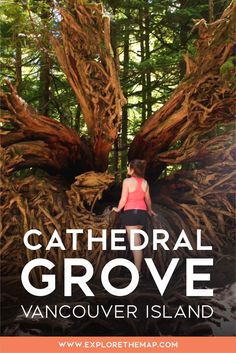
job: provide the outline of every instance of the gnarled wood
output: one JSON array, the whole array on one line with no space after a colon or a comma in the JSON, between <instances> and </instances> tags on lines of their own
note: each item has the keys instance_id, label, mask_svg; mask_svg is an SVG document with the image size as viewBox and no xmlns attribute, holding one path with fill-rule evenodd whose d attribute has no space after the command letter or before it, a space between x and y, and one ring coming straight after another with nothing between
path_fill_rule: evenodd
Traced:
<instances>
[{"instance_id":1,"label":"gnarled wood","mask_svg":"<svg viewBox=\"0 0 236 353\"><path fill-rule=\"evenodd\" d=\"M79 97L85 118L90 130L97 149L92 156L89 149L72 130L48 118L40 116L29 108L17 95L12 86L10 95L2 94L2 107L12 113L4 116L5 129L2 137L4 148L2 155L0 178L2 182L1 195L2 226L1 237L2 248L1 269L5 275L18 275L23 266L30 260L36 257L47 257L55 263L58 277L63 275L63 257L80 257L88 259L94 267L96 274L100 272L107 260L122 256L121 251L103 251L99 242L94 245L93 251L87 251L87 235L78 237L77 250L71 249L71 240L63 231L68 228L92 229L94 236L101 236L101 229L109 229L114 225L110 222L109 213L98 215L92 212L93 205L113 180L112 175L90 172L79 175L68 191L54 178L39 178L34 176L11 179L8 173L20 167L46 163L45 168L53 168L61 173L68 164L77 168L75 161L83 164L86 171L89 167L104 168L111 141L102 135L108 133L108 121L111 123L111 136L114 138L118 121L103 120L99 121L99 114L94 112L97 103L90 104L90 98L97 98L93 94L99 69L102 77L108 75L96 62L90 63L90 55L86 59L81 59L82 67L97 74L86 77L84 89L83 82L77 83L76 61L73 61L74 47L70 48L70 39L67 34L68 43L64 41L66 52L59 45L56 50L62 50L62 61L68 59L68 71L67 76ZM182 163L182 169L174 174L166 177L156 184L158 205L153 208L159 213L153 220L154 227L166 229L170 235L169 244L171 248L181 230L185 230L192 245L196 243L196 228L203 230L203 244L213 245L214 251L220 251L227 240L232 241L235 229L235 162L236 156L235 131L230 131L217 136L214 132L216 124L229 125L233 120L233 84L230 79L230 72L220 70L232 53L232 16L235 9L232 4L225 12L222 19L208 26L202 19L198 24L200 31L200 38L197 42L199 55L191 59L186 55L187 68L186 79L179 87L169 102L147 122L132 144L129 158L139 157L148 159L149 171L157 178L161 170L169 164ZM144 255L153 259L161 273L164 274L171 257L179 257L183 260L190 255L187 248L181 248L176 251L165 251L161 246L154 252L149 243ZM183 303L189 304L191 299L187 298L183 289L184 278L180 275L165 298L165 303L173 308L180 298ZM29 251L23 246L22 235L31 228L38 228L43 234L41 240L43 247L36 252ZM80 39L88 39L84 30L88 23L96 23L97 13L76 5L74 9L79 18ZM125 302L140 303L145 295L145 300L151 304L158 296L145 284L140 292L135 291ZM67 250L54 249L49 252L45 251L49 236L56 228L61 235ZM159 331L160 322L155 326L149 321L139 329L128 320L133 335L150 334L150 326L154 327L153 335L162 335L164 331ZM78 327L77 321L74 326L68 325L70 333L86 335L88 324L87 320ZM96 301L107 304L115 300L108 298L97 286ZM174 320L164 333L173 334L179 325L179 321ZM195 326L191 325L189 335L203 332L204 324ZM38 268L33 273L34 284L41 282L42 269ZM195 162L194 169L185 169L184 163ZM103 332L107 333L107 320L102 320ZM121 278L112 278L113 283L118 286L121 282ZM102 112L107 111L107 106L98 102ZM123 255L132 261L131 252L127 252ZM65 22L72 18L66 11ZM75 5L75 0L68 0L68 4ZM76 299L76 306L85 297ZM230 39L226 44L225 39L226 32ZM195 251L191 251L191 256L199 255ZM105 98L100 91L99 100ZM80 86L87 94L79 92ZM11 133L6 123L11 123ZM90 212L86 209L85 204L91 207ZM97 87L103 87L101 79ZM14 328L6 333L17 332ZM77 29L77 22L71 24ZM118 98L118 112L121 103ZM74 153L80 153L76 160ZM99 156L101 163L95 162ZM114 329L115 321L110 325ZM86 49L90 42L85 42ZM143 273L148 276L146 268ZM122 277L122 285L126 284ZM58 151L58 161L55 156ZM174 146L178 141L179 147Z\"/></svg>"},{"instance_id":2,"label":"gnarled wood","mask_svg":"<svg viewBox=\"0 0 236 353\"><path fill-rule=\"evenodd\" d=\"M69 82L75 93L81 108L90 137L82 141L75 131L48 117L40 115L18 96L13 86L8 82L11 94L1 93L1 107L12 114L4 114L2 120L5 124L1 137L1 143L13 156L16 152L24 157L15 166L9 165L10 171L36 166L45 170L50 173L62 174L70 181L77 175L89 170L106 171L108 164L108 156L120 127L122 106L125 102L120 86L110 43L109 17L105 16L102 5L85 1L80 6L76 0L67 0L67 7L58 9L62 15L60 39L55 36L51 36L51 41L54 47L59 62L67 77Z\"/></svg>"},{"instance_id":3,"label":"gnarled wood","mask_svg":"<svg viewBox=\"0 0 236 353\"><path fill-rule=\"evenodd\" d=\"M62 16L61 27L61 40L55 37L51 37L51 41L56 53L59 62L67 77L68 81L73 89L80 105L91 139L91 143L94 156L94 166L95 170L102 171L106 170L108 163L108 155L117 136L121 121L121 110L125 100L121 90L110 43L110 21L109 17L105 15L101 4L90 4L87 1L80 5L74 0L70 0L68 9L60 8L59 11Z\"/></svg>"},{"instance_id":4,"label":"gnarled wood","mask_svg":"<svg viewBox=\"0 0 236 353\"><path fill-rule=\"evenodd\" d=\"M207 24L205 20L200 20L195 26L199 31L199 38L196 42L197 55L190 59L188 55L185 55L186 63L186 77L180 84L170 99L160 110L153 114L146 122L131 144L129 152L129 159L139 158L148 160L148 170L150 175L154 173L156 178L162 171L166 165L163 161L169 162L168 155L173 157L173 149L177 149L174 153L178 154L177 143L179 146L179 155L181 155L181 161L189 160L191 156L195 155L197 160L196 145L201 143L202 136L213 129L216 125L223 124L233 123L235 116L235 102L236 94L235 83L232 79L233 71L226 74L222 68L227 69L227 60L231 60L235 43L235 32L234 28L235 20L236 3L233 1L229 8L227 8L220 19L213 23ZM178 163L178 161L172 159L173 163ZM164 152L164 158L161 157Z\"/></svg>"},{"instance_id":5,"label":"gnarled wood","mask_svg":"<svg viewBox=\"0 0 236 353\"><path fill-rule=\"evenodd\" d=\"M8 94L0 91L1 101L1 107L8 110L10 113L2 115L1 120L4 128L1 135L1 144L11 156L18 155L23 157L13 164L9 158L8 170L11 171L32 167L38 167L44 169L48 172L54 174L59 174L63 175L70 180L76 175L92 168L93 162L92 156L89 147L81 140L76 131L64 125L53 119L39 114L29 106L23 99L18 96L16 91L11 83L7 81L10 91Z\"/></svg>"}]
</instances>

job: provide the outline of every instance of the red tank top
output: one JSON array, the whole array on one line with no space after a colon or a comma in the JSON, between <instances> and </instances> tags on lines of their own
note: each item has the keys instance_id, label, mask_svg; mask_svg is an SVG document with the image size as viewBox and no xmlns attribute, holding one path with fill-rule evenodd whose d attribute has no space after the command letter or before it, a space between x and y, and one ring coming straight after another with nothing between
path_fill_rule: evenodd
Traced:
<instances>
[{"instance_id":1,"label":"red tank top","mask_svg":"<svg viewBox=\"0 0 236 353\"><path fill-rule=\"evenodd\" d=\"M147 210L147 206L145 202L145 196L146 192L142 190L142 183L144 179L142 178L134 177L138 184L137 187L133 192L129 192L128 195L128 197L126 203L124 207L124 211L127 210L134 209Z\"/></svg>"}]
</instances>

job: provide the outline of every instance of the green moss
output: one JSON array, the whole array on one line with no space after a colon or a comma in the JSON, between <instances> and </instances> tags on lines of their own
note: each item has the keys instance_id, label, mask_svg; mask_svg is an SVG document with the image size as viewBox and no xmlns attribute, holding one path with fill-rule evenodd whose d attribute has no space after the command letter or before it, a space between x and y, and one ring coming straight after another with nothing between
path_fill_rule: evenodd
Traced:
<instances>
[{"instance_id":1,"label":"green moss","mask_svg":"<svg viewBox=\"0 0 236 353\"><path fill-rule=\"evenodd\" d=\"M228 58L228 59L220 68L220 74L223 76L229 76L227 75L231 73L231 71L235 69L236 57L235 55Z\"/></svg>"}]
</instances>

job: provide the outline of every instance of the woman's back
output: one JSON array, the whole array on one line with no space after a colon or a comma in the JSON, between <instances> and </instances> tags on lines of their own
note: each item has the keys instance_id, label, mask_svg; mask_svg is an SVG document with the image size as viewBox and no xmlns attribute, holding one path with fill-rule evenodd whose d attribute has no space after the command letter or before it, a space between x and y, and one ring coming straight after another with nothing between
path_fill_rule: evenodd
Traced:
<instances>
[{"instance_id":1,"label":"woman's back","mask_svg":"<svg viewBox=\"0 0 236 353\"><path fill-rule=\"evenodd\" d=\"M124 210L137 209L143 210L147 210L147 206L145 200L145 196L147 188L147 183L145 179L144 178L136 177L132 176L134 177L130 178L129 184L129 188L128 197L125 205Z\"/></svg>"}]
</instances>

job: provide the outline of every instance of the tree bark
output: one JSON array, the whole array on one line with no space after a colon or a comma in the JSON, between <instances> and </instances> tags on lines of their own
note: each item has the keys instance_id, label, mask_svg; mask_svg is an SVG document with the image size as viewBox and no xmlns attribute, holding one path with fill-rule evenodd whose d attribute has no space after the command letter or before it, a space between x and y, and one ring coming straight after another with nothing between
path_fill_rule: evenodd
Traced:
<instances>
[{"instance_id":1,"label":"tree bark","mask_svg":"<svg viewBox=\"0 0 236 353\"><path fill-rule=\"evenodd\" d=\"M214 0L209 0L208 6L209 8L209 21L210 23L214 21Z\"/></svg>"},{"instance_id":2,"label":"tree bark","mask_svg":"<svg viewBox=\"0 0 236 353\"><path fill-rule=\"evenodd\" d=\"M38 167L45 170L51 174L62 174L68 181L73 180L74 176L93 168L93 160L89 145L82 141L74 129L69 128L53 119L39 114L30 107L18 96L16 91L10 82L7 82L11 92L7 94L0 92L1 102L1 108L10 112L2 116L3 123L12 125L10 129L5 129L1 135L1 144L11 156L18 155L22 157L13 166L10 161L8 168L9 172L30 167Z\"/></svg>"},{"instance_id":3,"label":"tree bark","mask_svg":"<svg viewBox=\"0 0 236 353\"><path fill-rule=\"evenodd\" d=\"M234 45L233 30L236 5L234 1L224 12L221 19L206 26L205 20L201 20L195 25L199 30L199 38L196 42L197 53L195 57L191 58L187 55L185 56L186 66L186 71L185 80L180 84L167 103L158 111L149 118L140 131L135 137L130 147L129 154L129 160L136 158L146 159L148 163L147 175L155 174L157 178L166 166L162 159L162 152L166 156L173 153L173 149L183 154L182 161L187 160L193 153L197 141L200 141L202 136L213 129L218 124L226 124L234 121L235 84L231 78L234 73L223 74L222 68L227 71L227 61L232 59ZM180 147L176 149L176 144L180 144ZM228 38L228 41L222 40L222 38Z\"/></svg>"},{"instance_id":4,"label":"tree bark","mask_svg":"<svg viewBox=\"0 0 236 353\"><path fill-rule=\"evenodd\" d=\"M11 95L2 94L2 107L10 111L10 115L5 115L3 121L12 123L13 129L5 131L2 137L2 143L5 148L17 150L18 146L27 160L21 161L15 169L37 165L47 170L73 176L87 170L106 170L108 161L108 154L115 140L121 121L121 108L124 101L117 76L109 39L109 19L103 16L103 11L100 4L78 6L71 0L70 3L76 5L70 10L60 9L64 19L62 23L62 37L64 48L57 39L51 38L59 60L78 98L91 138L83 142L73 130L66 127L49 118L39 115L28 107L15 92L14 88L10 85ZM170 99L161 109L150 117L132 142L129 153L129 159L138 158L146 159L148 163L148 176L154 175L156 179L169 162L174 160L183 162L197 158L196 144L201 142L203 135L213 130L217 124L226 124L233 121L235 91L230 70L227 72L227 61L232 59L233 51L233 28L235 8L235 2L226 10L221 19L208 25L201 19L197 24L200 38L196 41L197 53L193 59L185 55L186 67L186 78L179 86ZM29 140L35 148L35 152L28 154ZM33 161L33 154L37 160L36 154L41 155L37 163ZM93 36L88 37L89 29L93 31ZM60 158L55 157L58 149ZM44 147L47 152L44 159ZM221 38L228 38L227 42Z\"/></svg>"},{"instance_id":5,"label":"tree bark","mask_svg":"<svg viewBox=\"0 0 236 353\"><path fill-rule=\"evenodd\" d=\"M139 11L139 26L141 34L140 35L140 47L141 59L141 63L144 63L145 61L145 35L143 22L144 12L142 7ZM146 120L147 116L146 102L147 100L146 93L147 93L146 86L146 77L144 69L143 69L141 73L142 91L142 123L143 125Z\"/></svg>"},{"instance_id":6,"label":"tree bark","mask_svg":"<svg viewBox=\"0 0 236 353\"><path fill-rule=\"evenodd\" d=\"M70 11L61 8L60 12L63 19L61 23L61 37L62 45L59 39L55 37L51 37L51 41L56 53L59 62L66 75L69 82L75 93L81 108L91 139L91 143L94 159L94 168L98 171L103 171L107 169L108 163L108 156L118 132L121 122L122 110L125 100L121 90L110 43L110 24L109 17L104 15L102 4L77 5L77 1L73 0L69 2Z\"/></svg>"},{"instance_id":7,"label":"tree bark","mask_svg":"<svg viewBox=\"0 0 236 353\"><path fill-rule=\"evenodd\" d=\"M127 151L124 146L127 146L128 123L128 109L127 105L123 107L122 118L122 122L121 143L121 162L122 176L123 178L126 174L127 155ZM124 51L123 72L123 82L126 82L129 72L129 36L129 28L128 21L125 28L124 45ZM129 20L130 16L130 8L126 8L126 16ZM124 85L124 94L126 98L128 94L128 90L127 90ZM127 101L128 103L128 98Z\"/></svg>"},{"instance_id":8,"label":"tree bark","mask_svg":"<svg viewBox=\"0 0 236 353\"><path fill-rule=\"evenodd\" d=\"M50 77L51 62L48 50L49 46L49 41L47 37L42 33L43 38L42 41L44 45L41 52L40 59L40 71L39 78L40 82L39 91L39 105L38 109L40 113L40 114L48 116L49 112L50 92L50 86L51 82ZM45 27L47 26L49 20L50 14L49 8L53 5L51 0L46 0L45 5L46 3L47 7L42 9L40 16L42 22Z\"/></svg>"},{"instance_id":9,"label":"tree bark","mask_svg":"<svg viewBox=\"0 0 236 353\"><path fill-rule=\"evenodd\" d=\"M16 68L16 83L17 89L20 95L22 91L22 54L21 43L19 35L17 34L15 38L16 48L16 54L15 58Z\"/></svg>"},{"instance_id":10,"label":"tree bark","mask_svg":"<svg viewBox=\"0 0 236 353\"><path fill-rule=\"evenodd\" d=\"M39 109L40 114L47 115L48 115L49 111L50 91L50 72L49 57L46 53L42 53L40 57L40 78L39 99Z\"/></svg>"},{"instance_id":11,"label":"tree bark","mask_svg":"<svg viewBox=\"0 0 236 353\"><path fill-rule=\"evenodd\" d=\"M185 23L181 21L180 20L179 27L179 32L180 50L181 48L182 52L186 52L187 49L188 33L186 26L186 21ZM186 70L186 64L184 59L185 58L181 56L179 63L179 79L180 81L184 78ZM180 2L180 9L183 11L187 6L187 2L184 0Z\"/></svg>"},{"instance_id":12,"label":"tree bark","mask_svg":"<svg viewBox=\"0 0 236 353\"><path fill-rule=\"evenodd\" d=\"M144 13L145 31L145 58L148 62L150 59L150 22L149 5L148 1L146 1ZM147 106L147 117L151 116L152 112L152 97L151 78L150 64L149 62L146 72L146 94L147 102L146 100Z\"/></svg>"},{"instance_id":13,"label":"tree bark","mask_svg":"<svg viewBox=\"0 0 236 353\"><path fill-rule=\"evenodd\" d=\"M8 149L22 154L24 160L18 161L11 171L36 166L52 173L62 174L70 180L80 173L90 170L105 171L108 166L108 156L114 142L121 124L122 108L125 102L120 85L110 42L110 25L109 18L104 15L102 4L92 4L86 1L84 5L80 5L74 0L68 0L68 7L60 10L63 19L61 23L61 42L57 36L51 38L54 47L59 61L77 98L90 136L82 141L75 131L54 120L35 112L18 96L14 87L9 83L11 93L7 95L2 92L2 108L9 110L10 114L3 116L3 121L6 125L3 129L2 140L2 145ZM46 51L42 55L42 65L40 78L41 84L41 111L46 112L48 108L49 96L49 68L48 55ZM14 128L6 127L9 122ZM48 12L42 16L48 18Z\"/></svg>"},{"instance_id":14,"label":"tree bark","mask_svg":"<svg viewBox=\"0 0 236 353\"><path fill-rule=\"evenodd\" d=\"M235 229L235 161L236 155L235 132L228 129L234 122L235 83L232 79L235 68L231 65L234 58L234 30L236 5L234 2L224 13L221 19L208 25L202 20L197 23L201 38L196 42L197 54L193 59L186 55L186 77L168 102L146 122L140 132L133 141L130 151L130 158L145 158L148 162L149 173L157 178L167 165L174 164L195 163L197 167L187 170L183 168L171 175L166 172L165 180L159 180L155 187L158 191L158 217L153 219L154 223L166 230L172 235L169 240L171 246L184 228L192 245L196 243L196 229L204 229L203 244L214 245L214 249L220 250L226 239L233 240ZM6 274L18 274L25 261L32 259L32 252L26 252L20 235L32 227L45 230L45 236L42 241L46 242L51 231L56 228L60 231L66 229L73 229L80 225L81 229L93 229L95 235L99 236L101 229L108 229L113 225L108 222L105 214L94 215L93 210L96 201L113 181L114 177L107 174L90 172L80 175L67 191L63 190L61 185L43 178L39 180L31 176L27 179L19 178L12 183L6 176L13 170L31 166L39 166L57 173L72 176L94 168L93 149L89 142L82 141L75 131L52 119L36 113L18 96L13 86L9 82L10 94L1 93L1 108L9 111L3 117L2 144L4 148L4 157L0 164L5 173L0 173L1 179L5 179L2 194L2 206L4 223L2 235L4 247L2 271ZM87 251L86 237L79 237L77 255L90 260L97 274L107 260L106 254L113 258L117 253L103 251L99 242L93 251ZM156 251L150 251L148 257L153 257L161 273L165 271L170 256L188 257L187 249L179 249L173 253L161 248ZM70 247L64 252L51 252L50 259L57 264L57 273L62 275L63 257L74 257L75 253ZM83 76L70 76L77 65L67 51L70 63L68 76L77 91L83 84L76 81ZM35 283L39 283L40 277L39 269L33 273ZM41 248L36 256L45 257L45 247ZM214 133L218 126L225 129L225 133ZM108 125L106 119L96 131L101 130ZM87 14L79 20L86 25ZM100 123L97 115L92 114L96 124ZM88 102L84 99L89 111L93 112ZM115 123L111 126L113 133L117 127ZM87 120L91 128L94 123ZM151 194L155 206L155 195ZM104 138L100 143L108 141ZM20 250L23 256L18 256ZM81 66L85 69L90 67Z\"/></svg>"}]
</instances>

